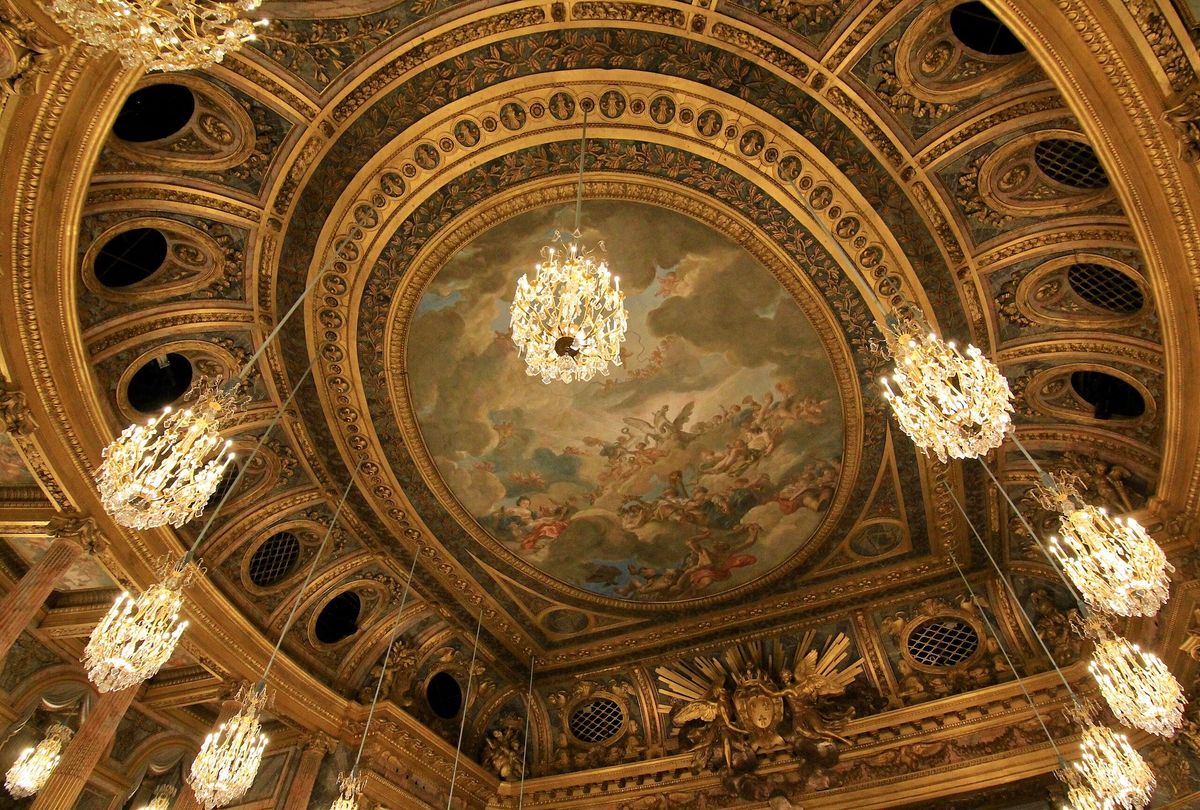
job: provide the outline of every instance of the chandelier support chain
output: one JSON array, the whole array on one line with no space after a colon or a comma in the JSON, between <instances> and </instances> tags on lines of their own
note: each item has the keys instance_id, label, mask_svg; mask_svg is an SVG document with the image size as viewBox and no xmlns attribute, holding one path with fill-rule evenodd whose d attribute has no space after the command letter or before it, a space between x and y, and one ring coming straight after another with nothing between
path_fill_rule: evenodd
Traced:
<instances>
[{"instance_id":1,"label":"chandelier support chain","mask_svg":"<svg viewBox=\"0 0 1200 810\"><path fill-rule=\"evenodd\" d=\"M1067 691L1072 701L1077 708L1081 707L1078 697L1059 666L1055 658L1037 631L1031 618L1026 611L1008 578L1004 575L997 562L951 487L948 483L943 482L943 485L951 497L967 525L1012 599L1017 609L1024 618L1030 629Z\"/></svg>"},{"instance_id":2,"label":"chandelier support chain","mask_svg":"<svg viewBox=\"0 0 1200 810\"><path fill-rule=\"evenodd\" d=\"M523 810L523 800L525 785L529 739L530 720L533 709L533 682L536 657L531 654L529 679L528 685L526 715L524 737L523 735L521 777L519 795L518 810Z\"/></svg>"},{"instance_id":3,"label":"chandelier support chain","mask_svg":"<svg viewBox=\"0 0 1200 810\"><path fill-rule=\"evenodd\" d=\"M238 487L243 478L274 429L281 420L297 394L300 388L311 373L314 364L310 362L306 370L297 381L253 448L245 463L240 466L231 484L226 489L199 533L177 567L180 571L191 561L227 501Z\"/></svg>"},{"instance_id":4,"label":"chandelier support chain","mask_svg":"<svg viewBox=\"0 0 1200 810\"><path fill-rule=\"evenodd\" d=\"M1037 534L1028 520L1020 510L985 461L981 458L979 462L996 488L1007 503L1014 514L1057 574L1076 602L1080 609L1086 612L1085 601L1066 575L1059 562L1045 545Z\"/></svg>"},{"instance_id":5,"label":"chandelier support chain","mask_svg":"<svg viewBox=\"0 0 1200 810\"><path fill-rule=\"evenodd\" d=\"M278 654L284 639L293 622L303 597L315 573L327 544L337 524L339 517L365 458L364 455L355 467L346 486L304 580L297 590L290 612L281 630L277 641L255 688L261 692L265 689L269 672Z\"/></svg>"},{"instance_id":6,"label":"chandelier support chain","mask_svg":"<svg viewBox=\"0 0 1200 810\"><path fill-rule=\"evenodd\" d=\"M462 715L456 748L451 781L448 793L447 810L451 810L455 787L467 715L471 700L471 691L473 684L475 665L477 655L484 608L481 603L474 640L471 660L468 672L468 682L463 704Z\"/></svg>"},{"instance_id":7,"label":"chandelier support chain","mask_svg":"<svg viewBox=\"0 0 1200 810\"><path fill-rule=\"evenodd\" d=\"M1010 670L1014 675L1018 685L1034 713L1039 724L1046 736L1059 762L1060 768L1065 768L1068 764L1057 743L1046 725L1036 704L1025 685L1024 680L1018 672L1010 655L1002 641L999 633L992 623L986 612L981 609L979 613L996 642ZM954 553L951 551L949 556L973 601L979 604L973 588L962 569Z\"/></svg>"}]
</instances>

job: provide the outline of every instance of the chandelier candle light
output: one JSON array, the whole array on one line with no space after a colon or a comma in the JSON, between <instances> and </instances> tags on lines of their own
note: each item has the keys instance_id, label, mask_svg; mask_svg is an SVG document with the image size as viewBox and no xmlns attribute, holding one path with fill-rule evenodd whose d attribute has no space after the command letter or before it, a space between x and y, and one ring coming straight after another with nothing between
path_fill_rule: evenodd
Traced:
<instances>
[{"instance_id":1,"label":"chandelier candle light","mask_svg":"<svg viewBox=\"0 0 1200 810\"><path fill-rule=\"evenodd\" d=\"M1131 810L1141 810L1149 804L1156 782L1154 775L1142 757L1133 748L1124 734L1119 734L1102 725L1086 723L1080 743L1081 758L1070 766L1073 773L1067 777L1067 785L1078 788L1089 787L1101 806Z\"/></svg>"},{"instance_id":2,"label":"chandelier candle light","mask_svg":"<svg viewBox=\"0 0 1200 810\"><path fill-rule=\"evenodd\" d=\"M621 366L620 350L628 328L627 315L618 277L611 274L605 260L590 253L580 243L581 211L587 140L587 113L585 109L580 151L574 227L571 241L542 248L542 261L536 265L533 281L525 274L519 279L511 310L511 332L519 353L525 357L527 375L538 376L547 384L556 379L569 383L575 379L589 381L597 374L607 376L610 365Z\"/></svg>"},{"instance_id":3,"label":"chandelier candle light","mask_svg":"<svg viewBox=\"0 0 1200 810\"><path fill-rule=\"evenodd\" d=\"M197 799L206 810L211 810L239 800L252 785L257 774L268 739L262 732L262 713L268 702L266 687L269 672L280 650L283 640L293 623L304 594L310 584L363 462L361 458L352 473L305 578L297 591L291 609L260 678L254 686L241 690L238 697L243 706L236 714L209 734L192 764L188 778Z\"/></svg>"},{"instance_id":4,"label":"chandelier candle light","mask_svg":"<svg viewBox=\"0 0 1200 810\"><path fill-rule=\"evenodd\" d=\"M1186 701L1181 686L1160 658L1112 632L1104 619L1094 616L1082 624L1082 633L1094 641L1093 655L1089 668L1102 694L1116 717L1126 725L1165 737L1173 737L1182 725Z\"/></svg>"},{"instance_id":5,"label":"chandelier candle light","mask_svg":"<svg viewBox=\"0 0 1200 810\"><path fill-rule=\"evenodd\" d=\"M950 458L980 457L1001 444L1011 422L1012 405L1009 384L997 367L973 345L968 345L965 354L958 349L954 341L944 341L918 318L909 315L892 320L884 331L888 350L896 364L891 378L883 378L884 396L891 406L902 429L925 453L934 453L943 464Z\"/></svg>"},{"instance_id":6,"label":"chandelier candle light","mask_svg":"<svg viewBox=\"0 0 1200 810\"><path fill-rule=\"evenodd\" d=\"M143 806L140 810L169 810L171 803L177 792L175 787L171 785L161 784L155 790L152 799L149 803Z\"/></svg>"},{"instance_id":7,"label":"chandelier candle light","mask_svg":"<svg viewBox=\"0 0 1200 810\"><path fill-rule=\"evenodd\" d=\"M119 691L136 685L153 676L170 657L187 626L180 618L183 602L182 590L189 584L197 570L191 561L225 503L237 486L311 371L311 365L298 381L260 438L245 465L241 467L188 551L175 565L166 560L160 562L160 581L135 598L126 593L121 594L90 636L83 658L89 679L102 692Z\"/></svg>"},{"instance_id":8,"label":"chandelier candle light","mask_svg":"<svg viewBox=\"0 0 1200 810\"><path fill-rule=\"evenodd\" d=\"M92 46L117 53L126 67L157 71L175 71L201 69L222 61L227 54L241 49L245 43L256 39L255 28L267 26L270 20L249 21L240 15L257 10L263 0L239 0L235 2L219 2L215 0L50 0L49 10L59 24L78 40Z\"/></svg>"},{"instance_id":9,"label":"chandelier candle light","mask_svg":"<svg viewBox=\"0 0 1200 810\"><path fill-rule=\"evenodd\" d=\"M14 798L23 798L35 795L44 785L60 762L62 750L73 735L73 731L67 726L57 723L49 727L44 737L34 747L26 748L18 757L14 764L7 773L5 784L8 791Z\"/></svg>"}]
</instances>

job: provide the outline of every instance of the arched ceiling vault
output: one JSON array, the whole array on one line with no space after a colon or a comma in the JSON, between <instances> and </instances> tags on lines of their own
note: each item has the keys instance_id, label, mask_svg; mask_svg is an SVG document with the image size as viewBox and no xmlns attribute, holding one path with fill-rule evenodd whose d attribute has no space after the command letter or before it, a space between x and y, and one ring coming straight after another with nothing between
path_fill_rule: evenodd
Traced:
<instances>
[{"instance_id":1,"label":"arched ceiling vault","mask_svg":"<svg viewBox=\"0 0 1200 810\"><path fill-rule=\"evenodd\" d=\"M401 618L417 684L444 668L464 673L475 619L482 613L482 662L492 691L473 717L478 733L515 700L531 653L546 677L538 736L551 749L560 680L630 673L613 693L654 705L653 663L742 641L836 626L852 634L878 692L903 704L908 686L887 640L886 618L913 613L915 595L959 588L948 551L984 570L947 492L957 495L1009 565L1031 582L1049 575L976 464L940 465L918 454L893 424L878 394L877 324L901 297L918 302L943 333L980 345L1008 375L1018 399L1017 431L1042 462L1123 476L1120 493L1174 553L1194 529L1200 434L1186 406L1199 396L1197 177L1166 114L1193 86L1194 46L1143 13L1144 2L1005 0L988 3L1026 47L1008 56L970 51L947 27L953 1L853 0L802 4L808 17L789 17L770 3L381 3L273 3L279 23L260 43L206 73L141 78L77 47L56 50L38 96L4 96L0 188L16 205L4 228L3 373L26 393L39 428L21 447L56 506L100 512L90 481L102 447L137 412L128 385L142 365L173 351L199 370L231 376L311 282L317 287L252 374L252 405L229 435L249 449L294 385L301 392L201 551L210 572L192 591L188 649L219 673L249 676L281 624L296 570L262 586L250 571L255 552L281 531L296 537L298 565L309 560L353 468L361 471L281 662L281 705L331 731L383 652L412 555L418 556L415 596ZM754 497L806 518L734 561L732 525L715 562L655 595L651 584L681 570L596 555L587 571L554 551L560 536L589 549L583 529L602 525L627 542L651 493L625 490L603 520L575 504L551 524L551 507L618 488L599 459L621 426L647 421L661 400L673 419L692 395L697 422L721 430L708 389L649 390L674 368L631 351L628 369L595 397L613 406L612 434L542 447L578 486L567 493L545 478L521 486L496 450L512 431L560 430L553 408L516 378L500 325L494 347L436 331L432 316L508 296L509 282L480 294L499 272L536 259L518 254L569 215L584 107L590 136L584 193L585 229L606 237L611 253L654 269L634 287L651 339L668 335L657 309L694 297L656 253L728 256L753 290L797 316L777 328L828 386L827 406L811 423L828 483L789 491L778 476ZM92 269L105 241L136 226L167 233L176 269L123 291L104 286ZM185 85L198 110L178 131L140 146L109 133L128 92L161 82ZM191 541L195 528L132 534L107 523L106 567L120 583L148 583L154 558ZM1078 265L1109 268L1145 299L1122 316L1082 305L1067 276ZM1144 413L1100 419L1069 380L1077 373L1106 373L1138 392ZM347 640L325 644L316 635L317 614L338 594L352 591L361 600L360 624ZM1100 160L1087 183L1058 182L1038 156L1046 143L1076 155L1089 144ZM1023 506L1035 476L1012 452L988 463ZM530 492L548 535L510 533L522 493ZM741 342L708 343L681 324L670 335L728 358ZM771 401L748 382L728 404L766 409ZM464 450L473 415L486 414L485 449ZM686 459L709 470L738 462L714 448ZM651 709L639 716L652 746L669 733ZM438 749L449 727L413 708ZM477 386L452 375L474 362ZM508 390L530 392L524 415Z\"/></svg>"}]
</instances>

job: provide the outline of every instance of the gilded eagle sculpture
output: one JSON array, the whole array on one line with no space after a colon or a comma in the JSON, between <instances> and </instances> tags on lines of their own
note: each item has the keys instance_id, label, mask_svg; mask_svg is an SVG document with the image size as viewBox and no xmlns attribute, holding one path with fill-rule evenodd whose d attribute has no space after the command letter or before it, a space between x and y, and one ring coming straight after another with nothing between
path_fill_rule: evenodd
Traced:
<instances>
[{"instance_id":1,"label":"gilded eagle sculpture","mask_svg":"<svg viewBox=\"0 0 1200 810\"><path fill-rule=\"evenodd\" d=\"M656 668L661 695L678 703L658 706L662 714L674 713L673 724L678 729L681 747L693 753L693 769L710 769L732 778L756 770L760 756L790 749L829 762L836 758L837 742L849 742L837 732L847 716L833 717L820 706L825 699L842 695L864 670L861 658L847 664L851 643L843 632L828 639L820 653L813 649L815 631L804 635L788 663L781 642L743 644L726 650L723 659L703 657Z\"/></svg>"}]
</instances>

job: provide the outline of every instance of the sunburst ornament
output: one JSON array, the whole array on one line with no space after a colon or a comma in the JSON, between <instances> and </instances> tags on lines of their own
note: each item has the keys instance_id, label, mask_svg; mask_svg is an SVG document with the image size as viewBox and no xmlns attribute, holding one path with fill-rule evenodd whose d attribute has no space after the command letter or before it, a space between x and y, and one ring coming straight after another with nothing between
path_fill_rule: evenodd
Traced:
<instances>
[{"instance_id":1,"label":"sunburst ornament","mask_svg":"<svg viewBox=\"0 0 1200 810\"><path fill-rule=\"evenodd\" d=\"M59 24L78 40L94 47L115 52L127 67L155 71L174 71L200 69L222 61L227 54L241 49L245 43L256 39L256 28L268 25L269 20L250 21L241 15L257 10L263 0L239 0L235 2L219 2L215 0L50 0L49 10Z\"/></svg>"},{"instance_id":2,"label":"sunburst ornament","mask_svg":"<svg viewBox=\"0 0 1200 810\"><path fill-rule=\"evenodd\" d=\"M944 463L951 458L963 459L980 457L1001 444L1011 425L1012 397L1007 381L996 366L973 345L968 345L965 352L960 351L955 342L942 340L919 316L907 315L896 319L884 329L887 351L896 364L891 376L883 378L884 396L891 406L902 430L926 453L932 453Z\"/></svg>"},{"instance_id":3,"label":"sunburst ornament","mask_svg":"<svg viewBox=\"0 0 1200 810\"><path fill-rule=\"evenodd\" d=\"M542 248L542 261L536 263L532 280L527 273L519 279L511 308L511 334L519 354L525 358L527 375L540 377L546 385L555 380L569 383L577 379L585 381L609 374L610 366L621 366L620 352L628 327L628 317L618 276L612 275L604 257L604 242L598 244L598 253L592 253L581 244L581 217L584 170L587 147L587 112L585 108L579 160L574 229L570 240L563 240L557 232L553 244Z\"/></svg>"},{"instance_id":4,"label":"sunburst ornament","mask_svg":"<svg viewBox=\"0 0 1200 810\"><path fill-rule=\"evenodd\" d=\"M49 727L44 737L35 746L24 749L6 775L5 785L9 793L15 798L23 798L35 795L45 784L61 760L62 750L73 735L73 731L67 726L57 723Z\"/></svg>"},{"instance_id":5,"label":"sunburst ornament","mask_svg":"<svg viewBox=\"0 0 1200 810\"><path fill-rule=\"evenodd\" d=\"M1174 569L1159 546L1136 520L1126 517L1113 517L1104 509L1081 503L1077 478L1059 472L1050 476L1050 483L1034 488L1033 494L1044 508L1060 512L1061 539L1050 537L1049 550L1091 608L1107 613L1127 617L1155 615L1169 598L1169 575Z\"/></svg>"},{"instance_id":6,"label":"sunburst ornament","mask_svg":"<svg viewBox=\"0 0 1200 810\"><path fill-rule=\"evenodd\" d=\"M241 709L207 736L191 767L188 780L198 801L207 810L227 805L241 798L251 786L258 772L268 739L261 731L261 713L267 701L265 689L260 685L240 691Z\"/></svg>"},{"instance_id":7,"label":"sunburst ornament","mask_svg":"<svg viewBox=\"0 0 1200 810\"><path fill-rule=\"evenodd\" d=\"M182 563L177 565L165 560L161 562L162 579L135 598L126 593L121 594L91 634L82 659L90 680L102 692L120 691L135 686L156 674L171 656L187 625L180 617L183 601L182 591L190 582L196 570L194 565Z\"/></svg>"},{"instance_id":8,"label":"sunburst ornament","mask_svg":"<svg viewBox=\"0 0 1200 810\"><path fill-rule=\"evenodd\" d=\"M1093 614L1081 627L1082 634L1094 641L1094 647L1089 669L1114 715L1126 725L1165 737L1173 737L1182 725L1186 701L1182 687L1161 659L1152 652L1143 651L1139 646L1114 633L1103 618Z\"/></svg>"},{"instance_id":9,"label":"sunburst ornament","mask_svg":"<svg viewBox=\"0 0 1200 810\"><path fill-rule=\"evenodd\" d=\"M1104 726L1089 722L1084 725L1080 743L1080 759L1073 763L1062 776L1069 787L1076 789L1076 795L1082 800L1090 794L1096 806L1113 810L1142 810L1150 802L1156 783L1153 772L1123 734L1119 734Z\"/></svg>"},{"instance_id":10,"label":"sunburst ornament","mask_svg":"<svg viewBox=\"0 0 1200 810\"><path fill-rule=\"evenodd\" d=\"M96 477L104 510L123 526L141 530L170 525L181 526L200 513L209 502L234 455L222 453L232 445L221 437L221 431L239 404L239 399L232 389L206 377L195 386L190 405L180 409L166 408L161 415L143 424L131 424L103 452L103 460Z\"/></svg>"}]
</instances>

